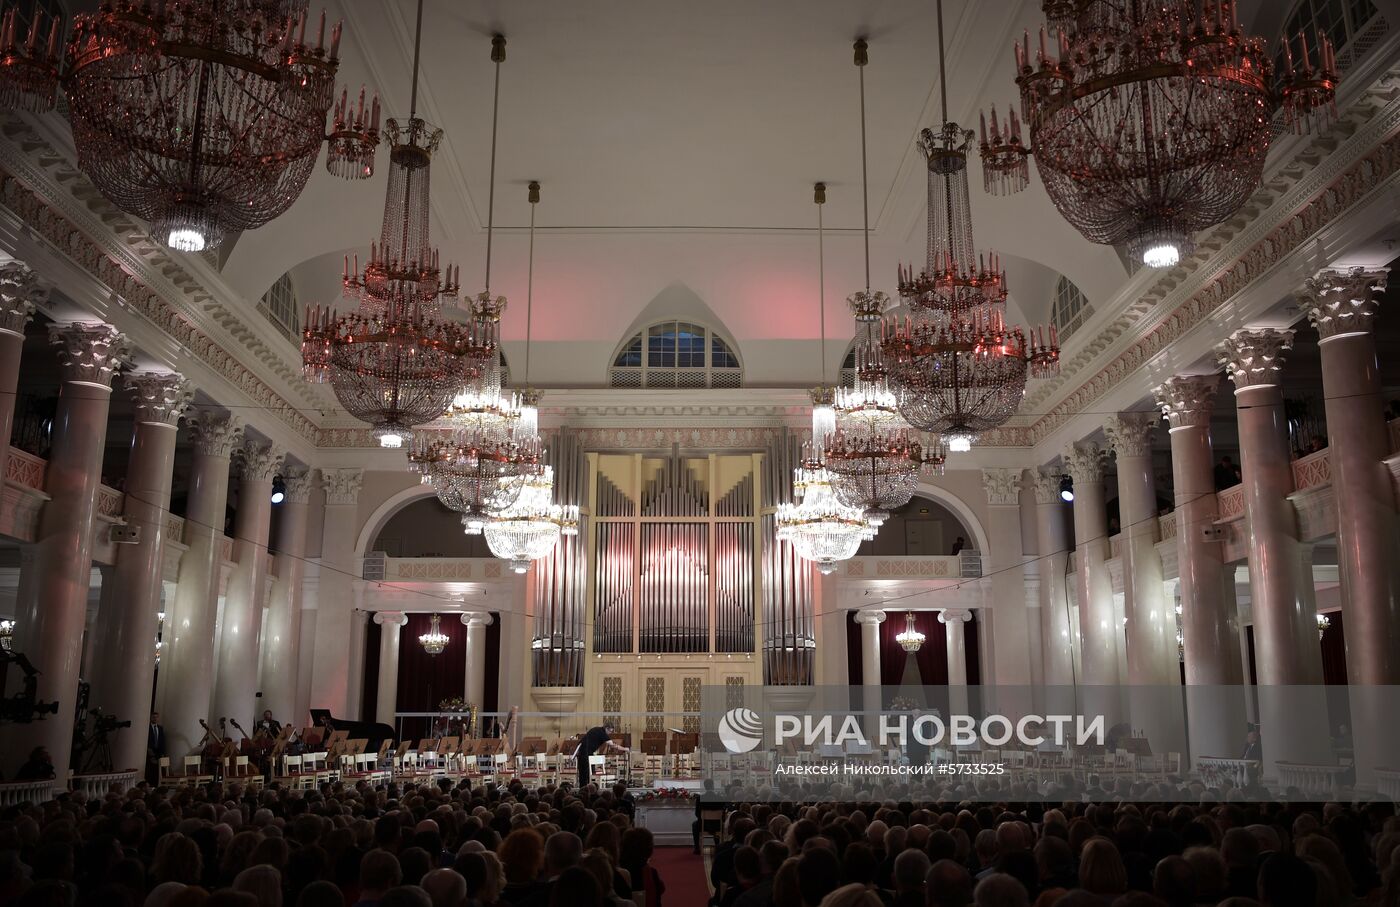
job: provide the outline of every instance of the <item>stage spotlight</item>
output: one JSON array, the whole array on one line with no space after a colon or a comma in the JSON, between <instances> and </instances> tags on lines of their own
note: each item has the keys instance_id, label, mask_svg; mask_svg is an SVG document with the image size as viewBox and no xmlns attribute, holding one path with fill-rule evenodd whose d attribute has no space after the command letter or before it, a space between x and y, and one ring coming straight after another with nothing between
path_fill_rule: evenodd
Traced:
<instances>
[{"instance_id":1,"label":"stage spotlight","mask_svg":"<svg viewBox=\"0 0 1400 907\"><path fill-rule=\"evenodd\" d=\"M1064 502L1072 502L1074 498L1073 481L1071 476L1067 475L1061 477L1059 494L1061 498Z\"/></svg>"},{"instance_id":2,"label":"stage spotlight","mask_svg":"<svg viewBox=\"0 0 1400 907\"><path fill-rule=\"evenodd\" d=\"M285 485L282 476L279 475L274 477L272 484L271 503L278 504L282 503L285 498Z\"/></svg>"}]
</instances>

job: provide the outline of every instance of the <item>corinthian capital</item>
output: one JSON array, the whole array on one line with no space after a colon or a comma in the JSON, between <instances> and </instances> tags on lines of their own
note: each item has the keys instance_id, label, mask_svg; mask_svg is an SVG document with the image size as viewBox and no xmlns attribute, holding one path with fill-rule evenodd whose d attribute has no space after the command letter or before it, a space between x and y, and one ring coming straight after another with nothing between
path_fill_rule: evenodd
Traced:
<instances>
[{"instance_id":1,"label":"corinthian capital","mask_svg":"<svg viewBox=\"0 0 1400 907\"><path fill-rule=\"evenodd\" d=\"M1034 470L1032 474L1032 481L1036 500L1038 504L1048 504L1059 500L1059 496L1062 475L1059 471L1051 467L1041 466Z\"/></svg>"},{"instance_id":2,"label":"corinthian capital","mask_svg":"<svg viewBox=\"0 0 1400 907\"><path fill-rule=\"evenodd\" d=\"M187 379L178 373L142 371L124 376L123 382L132 399L136 422L169 426L175 426L188 407L194 393Z\"/></svg>"},{"instance_id":3,"label":"corinthian capital","mask_svg":"<svg viewBox=\"0 0 1400 907\"><path fill-rule=\"evenodd\" d=\"M79 382L110 389L112 379L125 360L128 350L127 338L113 326L101 323L72 322L64 324L55 323L49 326L49 341L56 347L63 380L67 382Z\"/></svg>"},{"instance_id":4,"label":"corinthian capital","mask_svg":"<svg viewBox=\"0 0 1400 907\"><path fill-rule=\"evenodd\" d=\"M1076 486L1096 484L1102 482L1104 473L1104 452L1096 442L1088 441L1081 441L1066 446L1062 455L1066 470Z\"/></svg>"},{"instance_id":5,"label":"corinthian capital","mask_svg":"<svg viewBox=\"0 0 1400 907\"><path fill-rule=\"evenodd\" d=\"M1215 374L1202 375L1179 375L1168 379L1154 390L1154 397L1163 414L1167 419L1172 430L1189 427L1204 427L1208 425L1213 407L1213 400L1219 384L1219 376Z\"/></svg>"},{"instance_id":6,"label":"corinthian capital","mask_svg":"<svg viewBox=\"0 0 1400 907\"><path fill-rule=\"evenodd\" d=\"M1105 431L1115 455L1118 459L1149 456L1152 436L1159 422L1158 414L1151 412L1125 412L1109 418L1105 423Z\"/></svg>"},{"instance_id":7,"label":"corinthian capital","mask_svg":"<svg viewBox=\"0 0 1400 907\"><path fill-rule=\"evenodd\" d=\"M291 466L283 469L282 473L286 503L297 504L308 504L313 483L311 470L304 466Z\"/></svg>"},{"instance_id":8,"label":"corinthian capital","mask_svg":"<svg viewBox=\"0 0 1400 907\"><path fill-rule=\"evenodd\" d=\"M32 270L20 262L13 260L0 265L0 332L20 334L36 307L47 301L49 291L40 284L37 277Z\"/></svg>"},{"instance_id":9,"label":"corinthian capital","mask_svg":"<svg viewBox=\"0 0 1400 907\"><path fill-rule=\"evenodd\" d=\"M1248 388L1278 386L1284 361L1284 353L1291 348L1294 332L1288 329L1261 328L1238 330L1218 347L1219 361L1233 382L1237 392Z\"/></svg>"},{"instance_id":10,"label":"corinthian capital","mask_svg":"<svg viewBox=\"0 0 1400 907\"><path fill-rule=\"evenodd\" d=\"M196 452L202 455L218 457L226 459L230 458L233 450L241 440L243 429L241 424L231 415L207 409L197 410L189 415L186 420L191 430Z\"/></svg>"},{"instance_id":11,"label":"corinthian capital","mask_svg":"<svg viewBox=\"0 0 1400 907\"><path fill-rule=\"evenodd\" d=\"M1358 267L1343 271L1326 269L1304 283L1304 288L1298 295L1298 301L1317 330L1322 343L1336 337L1369 333L1373 330L1375 316L1379 307L1379 297L1386 289L1388 269L1371 270Z\"/></svg>"},{"instance_id":12,"label":"corinthian capital","mask_svg":"<svg viewBox=\"0 0 1400 907\"><path fill-rule=\"evenodd\" d=\"M240 475L244 482L271 482L282 468L285 451L270 442L262 442L246 439L240 451L239 460Z\"/></svg>"},{"instance_id":13,"label":"corinthian capital","mask_svg":"<svg viewBox=\"0 0 1400 907\"><path fill-rule=\"evenodd\" d=\"M363 470L358 468L341 468L337 469L320 469L322 486L325 492L326 504L339 505L356 504L363 480Z\"/></svg>"},{"instance_id":14,"label":"corinthian capital","mask_svg":"<svg viewBox=\"0 0 1400 907\"><path fill-rule=\"evenodd\" d=\"M982 482L989 506L1013 506L1018 504L1021 485L1021 470L1006 468L983 468L982 473Z\"/></svg>"}]
</instances>

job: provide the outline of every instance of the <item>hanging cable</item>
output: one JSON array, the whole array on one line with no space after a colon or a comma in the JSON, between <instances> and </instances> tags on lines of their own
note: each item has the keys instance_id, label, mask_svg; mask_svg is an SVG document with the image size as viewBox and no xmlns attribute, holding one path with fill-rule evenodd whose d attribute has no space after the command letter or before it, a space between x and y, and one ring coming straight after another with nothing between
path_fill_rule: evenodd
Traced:
<instances>
[{"instance_id":1,"label":"hanging cable","mask_svg":"<svg viewBox=\"0 0 1400 907\"><path fill-rule=\"evenodd\" d=\"M531 338L532 328L533 263L536 213L536 207L540 199L540 184L536 181L530 181L528 188L528 199L530 206L530 221L527 263L527 313L526 340L524 358L524 372L523 387L529 388Z\"/></svg>"},{"instance_id":2,"label":"hanging cable","mask_svg":"<svg viewBox=\"0 0 1400 907\"><path fill-rule=\"evenodd\" d=\"M418 79L420 66L421 38L424 5L423 0L418 0L417 4L412 74L410 112L410 124L416 115L416 104L418 92Z\"/></svg>"},{"instance_id":3,"label":"hanging cable","mask_svg":"<svg viewBox=\"0 0 1400 907\"><path fill-rule=\"evenodd\" d=\"M865 278L865 289L869 295L871 284L869 229L868 166L866 110L864 68L868 63L868 44L864 38L858 38L854 44L854 60L859 73L861 133L863 223Z\"/></svg>"},{"instance_id":4,"label":"hanging cable","mask_svg":"<svg viewBox=\"0 0 1400 907\"><path fill-rule=\"evenodd\" d=\"M821 386L825 390L826 382L826 352L824 286L824 241L823 208L826 201L826 185L822 182L817 182L814 187L814 201L817 206L819 251L819 314L820 336Z\"/></svg>"},{"instance_id":5,"label":"hanging cable","mask_svg":"<svg viewBox=\"0 0 1400 907\"><path fill-rule=\"evenodd\" d=\"M484 280L485 292L489 297L492 253L494 210L494 198L497 146L497 132L499 105L499 93L501 64L505 59L506 38L498 34L492 37L491 59L495 65L495 82L493 98L493 108L488 201L488 232Z\"/></svg>"}]
</instances>

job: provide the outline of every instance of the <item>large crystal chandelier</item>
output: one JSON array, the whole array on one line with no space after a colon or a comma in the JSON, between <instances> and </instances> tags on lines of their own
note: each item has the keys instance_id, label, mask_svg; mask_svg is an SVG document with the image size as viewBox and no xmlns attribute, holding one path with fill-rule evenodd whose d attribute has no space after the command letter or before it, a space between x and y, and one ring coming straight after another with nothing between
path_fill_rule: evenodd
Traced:
<instances>
[{"instance_id":1,"label":"large crystal chandelier","mask_svg":"<svg viewBox=\"0 0 1400 907\"><path fill-rule=\"evenodd\" d=\"M800 503L779 504L775 516L776 538L791 544L799 557L815 563L822 574L833 573L838 563L855 555L862 541L875 533L860 509L844 506L836 497L832 477L823 459L827 439L836 426L832 389L826 385L826 355L824 284L824 230L822 207L826 200L826 184L818 182L813 189L818 215L820 360L822 367L822 383L812 390L812 438L804 448L803 462L794 470L793 493Z\"/></svg>"},{"instance_id":2,"label":"large crystal chandelier","mask_svg":"<svg viewBox=\"0 0 1400 907\"><path fill-rule=\"evenodd\" d=\"M433 656L441 654L450 642L450 638L440 630L440 618L439 614L432 614L431 619L431 627L429 631L419 636L419 641L427 654Z\"/></svg>"},{"instance_id":3,"label":"large crystal chandelier","mask_svg":"<svg viewBox=\"0 0 1400 907\"><path fill-rule=\"evenodd\" d=\"M991 192L1019 191L1029 180L1026 157L1033 153L1047 192L1062 216L1091 242L1126 245L1129 254L1150 267L1170 267L1192 250L1191 235L1231 216L1257 190L1271 139L1273 114L1281 108L1299 130L1333 110L1337 74L1333 48L1324 36L1311 53L1301 33L1297 61L1289 41L1284 42L1284 72L1276 74L1264 40L1241 32L1235 0L1047 0L1042 4L1059 36L1052 51L1043 26L1034 52L1029 34L1015 46L1016 79L1030 144L1023 144L1021 124L1014 113L1002 122L992 110L990 131L984 126L981 141L985 186Z\"/></svg>"},{"instance_id":4,"label":"large crystal chandelier","mask_svg":"<svg viewBox=\"0 0 1400 907\"><path fill-rule=\"evenodd\" d=\"M901 267L898 289L907 311L890 317L882 324L880 342L904 419L918 429L938 433L954 451L967 451L978 434L1005 423L1019 409L1028 377L1049 378L1058 372L1059 352L1055 328L1027 333L1005 322L1006 280L996 253L979 254L974 245L967 172L971 133L948 121L941 2L938 16L943 122L939 130L923 129L919 144L928 167L927 204L928 239L925 268L919 275Z\"/></svg>"},{"instance_id":5,"label":"large crystal chandelier","mask_svg":"<svg viewBox=\"0 0 1400 907\"><path fill-rule=\"evenodd\" d=\"M831 474L836 499L844 506L859 509L869 523L878 528L886 519L888 512L909 502L917 488L925 459L924 448L896 409L896 400L888 386L888 373L880 350L874 341L872 327L889 301L884 293L870 290L868 174L867 170L864 66L868 65L868 47L864 38L855 41L855 62L860 76L865 288L847 299L865 336L857 352L858 364L854 390L842 392L835 401L836 429L827 439L823 451L825 465Z\"/></svg>"},{"instance_id":6,"label":"large crystal chandelier","mask_svg":"<svg viewBox=\"0 0 1400 907\"><path fill-rule=\"evenodd\" d=\"M455 298L459 288L458 270L441 264L429 236L429 178L431 159L443 133L416 117L418 50L421 44L422 8L420 0L409 120L387 120L385 133L391 147L390 170L380 240L372 244L369 259L362 271L357 255L346 257L343 278L344 295L358 302L358 310L344 315L319 306L307 308L302 348L304 372L309 382L330 383L340 404L353 416L369 424L382 447L401 448L415 428L441 417L469 376L480 373L497 350L497 326L494 320L475 318L465 325L442 318L443 299Z\"/></svg>"},{"instance_id":7,"label":"large crystal chandelier","mask_svg":"<svg viewBox=\"0 0 1400 907\"><path fill-rule=\"evenodd\" d=\"M528 478L515 504L492 517L484 526L484 537L494 557L509 561L514 572L520 574L527 572L531 561L549 555L562 535L576 535L578 531L578 507L553 504L554 479L552 467L545 466L539 474Z\"/></svg>"},{"instance_id":8,"label":"large crystal chandelier","mask_svg":"<svg viewBox=\"0 0 1400 907\"><path fill-rule=\"evenodd\" d=\"M216 247L226 235L262 226L287 210L303 191L327 134L327 115L333 104L341 25L332 25L328 44L324 11L309 37L307 0L104 0L96 12L77 14L61 66L57 55L62 23L52 19L46 31L36 10L27 39L17 34L16 5L6 14L0 33L0 103L37 112L54 108L60 69L79 167L106 198L124 211L150 222L156 239L184 252ZM352 112L343 93L336 114L328 168L351 179L371 175L378 136L377 102Z\"/></svg>"}]
</instances>

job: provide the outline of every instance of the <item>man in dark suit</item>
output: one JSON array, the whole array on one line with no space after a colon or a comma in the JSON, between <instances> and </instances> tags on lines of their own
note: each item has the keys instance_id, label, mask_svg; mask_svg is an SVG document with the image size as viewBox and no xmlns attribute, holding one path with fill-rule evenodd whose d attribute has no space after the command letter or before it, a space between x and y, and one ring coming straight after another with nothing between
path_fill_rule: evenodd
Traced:
<instances>
[{"instance_id":1,"label":"man in dark suit","mask_svg":"<svg viewBox=\"0 0 1400 907\"><path fill-rule=\"evenodd\" d=\"M624 753L629 752L628 748L619 745L611 741L611 735L615 732L611 722L603 725L590 728L583 736L573 754L576 761L578 773L578 788L582 790L590 781L590 771L588 757L604 749Z\"/></svg>"},{"instance_id":2,"label":"man in dark suit","mask_svg":"<svg viewBox=\"0 0 1400 907\"><path fill-rule=\"evenodd\" d=\"M165 731L160 722L160 716L158 712L153 711L150 716L145 774L148 782L154 785L158 782L158 760L168 754L166 750L167 744Z\"/></svg>"}]
</instances>

